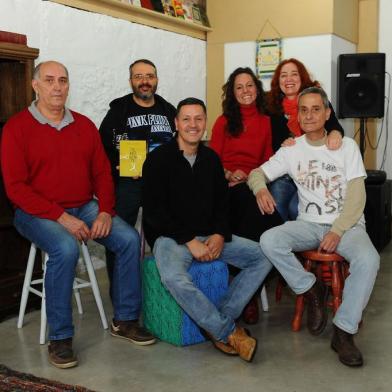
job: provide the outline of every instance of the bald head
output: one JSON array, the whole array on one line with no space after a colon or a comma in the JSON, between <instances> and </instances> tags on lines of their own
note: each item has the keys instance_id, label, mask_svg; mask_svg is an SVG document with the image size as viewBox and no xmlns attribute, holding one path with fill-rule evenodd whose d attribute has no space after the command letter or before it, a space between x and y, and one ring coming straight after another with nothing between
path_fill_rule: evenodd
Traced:
<instances>
[{"instance_id":1,"label":"bald head","mask_svg":"<svg viewBox=\"0 0 392 392\"><path fill-rule=\"evenodd\" d=\"M63 114L66 100L68 95L69 87L68 73L66 67L61 63L54 61L46 61L38 65L35 70L32 82L32 86L38 98L37 107L46 118L50 118L54 113L56 118L57 117Z\"/></svg>"},{"instance_id":2,"label":"bald head","mask_svg":"<svg viewBox=\"0 0 392 392\"><path fill-rule=\"evenodd\" d=\"M69 79L69 74L67 68L61 63L56 61L50 60L48 61L42 62L40 63L34 68L33 77L34 80L39 80L40 78L40 72L42 67L48 65L52 65L50 64L61 66L64 70L67 78Z\"/></svg>"}]
</instances>

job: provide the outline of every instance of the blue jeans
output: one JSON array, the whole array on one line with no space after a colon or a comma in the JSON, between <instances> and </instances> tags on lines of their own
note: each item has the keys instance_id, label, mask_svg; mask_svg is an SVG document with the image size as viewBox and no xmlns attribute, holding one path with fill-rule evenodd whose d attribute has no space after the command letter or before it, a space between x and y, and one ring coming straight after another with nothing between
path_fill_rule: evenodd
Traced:
<instances>
[{"instance_id":1,"label":"blue jeans","mask_svg":"<svg viewBox=\"0 0 392 392\"><path fill-rule=\"evenodd\" d=\"M153 251L163 285L167 288L177 302L199 326L210 333L215 339L226 342L228 337L233 331L235 327L234 320L239 317L244 307L249 301L254 293L259 287L272 267L271 263L266 259L257 242L232 235L232 242L226 242L219 259L224 262L238 267L241 271L231 282L228 292L222 299L218 309L209 300L193 283L190 276L187 272L192 262L193 258L186 245L180 245L172 239L167 237L159 237L155 243ZM209 237L196 237L203 242Z\"/></svg>"},{"instance_id":2,"label":"blue jeans","mask_svg":"<svg viewBox=\"0 0 392 392\"><path fill-rule=\"evenodd\" d=\"M120 177L115 187L115 195L116 199L115 204L116 215L133 227L135 226L137 219L140 206L141 208L142 196L142 178L137 179L127 178L129 177L124 178ZM107 248L105 253L106 257L106 263L109 280L109 291L111 298L113 297L112 286L115 258L115 254L108 249Z\"/></svg>"},{"instance_id":3,"label":"blue jeans","mask_svg":"<svg viewBox=\"0 0 392 392\"><path fill-rule=\"evenodd\" d=\"M79 247L77 239L68 232L62 225L55 221L35 217L17 208L15 213L14 224L20 234L36 244L42 250L48 254L45 279L46 302L47 318L49 326L49 340L65 339L74 335L74 329L72 321L72 308L71 303L75 270L79 255ZM140 273L140 241L138 233L130 226L118 217L114 217L112 221L112 229L106 238L96 239L97 242L105 246L116 254L113 278L113 296L114 318L118 320L133 320L138 318L140 310L141 298ZM97 201L93 200L81 207L66 209L68 213L84 221L90 228L98 213Z\"/></svg>"},{"instance_id":4,"label":"blue jeans","mask_svg":"<svg viewBox=\"0 0 392 392\"><path fill-rule=\"evenodd\" d=\"M371 294L379 267L379 256L362 225L357 225L344 233L338 245L336 251L350 263L349 275L345 281L343 293L343 300L332 322L339 328L351 334L357 333L359 323L362 318L362 313L367 304ZM289 221L264 233L261 237L260 244L264 253L278 270L296 294L303 294L311 288L316 280L313 273L305 271L293 252L295 252L317 248L325 234L331 229L331 225L314 223L302 221Z\"/></svg>"},{"instance_id":5,"label":"blue jeans","mask_svg":"<svg viewBox=\"0 0 392 392\"><path fill-rule=\"evenodd\" d=\"M272 182L268 184L268 188L274 199L276 203L276 208L281 217L285 222L289 220L296 220L298 213L298 197L297 188L295 184L288 174L278 178Z\"/></svg>"}]
</instances>

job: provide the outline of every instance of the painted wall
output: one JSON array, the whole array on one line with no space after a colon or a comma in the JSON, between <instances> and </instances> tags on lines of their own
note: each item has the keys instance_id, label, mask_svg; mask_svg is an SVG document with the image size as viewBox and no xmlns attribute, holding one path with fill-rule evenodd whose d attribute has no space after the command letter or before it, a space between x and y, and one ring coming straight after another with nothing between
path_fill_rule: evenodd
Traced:
<instances>
[{"instance_id":1,"label":"painted wall","mask_svg":"<svg viewBox=\"0 0 392 392\"><path fill-rule=\"evenodd\" d=\"M289 37L324 34L333 33L353 42L357 42L358 10L358 0L300 0L296 1L290 0L249 0L245 1L231 0L209 0L207 4L208 15L214 30L208 34L208 41L212 43L222 42L230 42L255 40L258 36L267 37L272 33L274 38L278 34L283 37Z\"/></svg>"},{"instance_id":2,"label":"painted wall","mask_svg":"<svg viewBox=\"0 0 392 392\"><path fill-rule=\"evenodd\" d=\"M358 39L358 20L359 0L303 0L299 1L285 0L250 0L243 2L236 0L212 0L207 2L207 11L214 30L207 35L207 99L210 128L214 120L221 112L221 87L224 82L225 44L230 43L251 42L259 38L263 39L281 37L288 39L302 37L318 37L324 35L333 35L340 37L348 42L356 43ZM237 60L241 59L239 55Z\"/></svg>"},{"instance_id":3,"label":"painted wall","mask_svg":"<svg viewBox=\"0 0 392 392\"><path fill-rule=\"evenodd\" d=\"M356 47L353 43L331 34L326 34L322 35L286 38L282 40L282 58L286 58L295 57L304 63L314 79L318 80L327 93L334 107L336 107L337 73L336 71L338 55L344 53L356 53ZM255 71L256 51L256 46L255 41L244 42L226 43L224 46L224 75L226 80L232 71L238 67L248 66ZM341 122L347 135L353 136L354 132L354 121L347 119ZM270 85L270 78L263 80L264 89L269 91Z\"/></svg>"},{"instance_id":4,"label":"painted wall","mask_svg":"<svg viewBox=\"0 0 392 392\"><path fill-rule=\"evenodd\" d=\"M390 74L386 76L386 87L385 92L387 97L391 100L390 92L392 69L392 41L390 37L392 36L392 26L391 22L392 10L392 2L389 0L380 0L379 11L379 51L386 53L386 72ZM383 163L383 156L387 156L382 169L387 172L387 178L392 178L392 138L391 134L392 118L392 107L389 111L389 116L387 112L385 114L383 127L379 145L377 149L377 168L380 168ZM381 121L378 121L378 127L377 134L380 135L381 129ZM385 128L389 123L389 129Z\"/></svg>"},{"instance_id":5,"label":"painted wall","mask_svg":"<svg viewBox=\"0 0 392 392\"><path fill-rule=\"evenodd\" d=\"M156 64L158 70L159 84L158 93L175 105L182 99L189 96L194 96L205 100L206 92L206 45L205 41L174 33L152 28L103 15L83 11L53 3L40 0L1 0L0 9L0 30L26 34L28 38L28 46L40 49L39 61L54 59L64 63L70 71L71 89L68 103L69 107L90 117L98 126L106 113L111 99L130 93L128 68L130 63L139 58L148 58Z\"/></svg>"}]
</instances>

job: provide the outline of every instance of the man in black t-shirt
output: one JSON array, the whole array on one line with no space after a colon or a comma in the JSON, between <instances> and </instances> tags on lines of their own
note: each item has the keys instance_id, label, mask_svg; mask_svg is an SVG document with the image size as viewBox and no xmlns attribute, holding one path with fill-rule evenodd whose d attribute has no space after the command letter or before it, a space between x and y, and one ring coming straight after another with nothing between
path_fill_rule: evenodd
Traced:
<instances>
[{"instance_id":1,"label":"man in black t-shirt","mask_svg":"<svg viewBox=\"0 0 392 392\"><path fill-rule=\"evenodd\" d=\"M134 227L141 204L141 178L119 177L119 146L121 140L146 140L149 153L157 146L172 140L175 130L174 120L176 113L175 107L156 93L158 82L156 67L150 60L140 59L131 64L129 68L130 74L129 82L133 92L112 101L108 112L103 120L99 130L106 153L110 161L115 185L116 204L115 208L117 215ZM106 257L108 271L110 282L113 274L114 257L113 253L107 252Z\"/></svg>"}]
</instances>

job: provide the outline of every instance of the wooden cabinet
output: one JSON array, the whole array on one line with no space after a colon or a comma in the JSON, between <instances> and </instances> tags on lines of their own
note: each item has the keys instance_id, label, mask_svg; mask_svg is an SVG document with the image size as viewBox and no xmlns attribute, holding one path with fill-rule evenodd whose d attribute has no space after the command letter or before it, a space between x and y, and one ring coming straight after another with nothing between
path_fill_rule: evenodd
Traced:
<instances>
[{"instance_id":1,"label":"wooden cabinet","mask_svg":"<svg viewBox=\"0 0 392 392\"><path fill-rule=\"evenodd\" d=\"M0 175L0 320L13 315L17 314L18 310L27 260L29 251L30 243L18 234L13 225L13 210L5 194L3 182ZM38 57L39 51L24 45L0 42L0 137L4 125L8 118L29 105L34 97L31 85L34 64L34 60ZM31 296L30 307L37 303L38 297ZM39 263L36 263L36 268L39 268ZM35 270L36 275L41 271Z\"/></svg>"}]
</instances>

